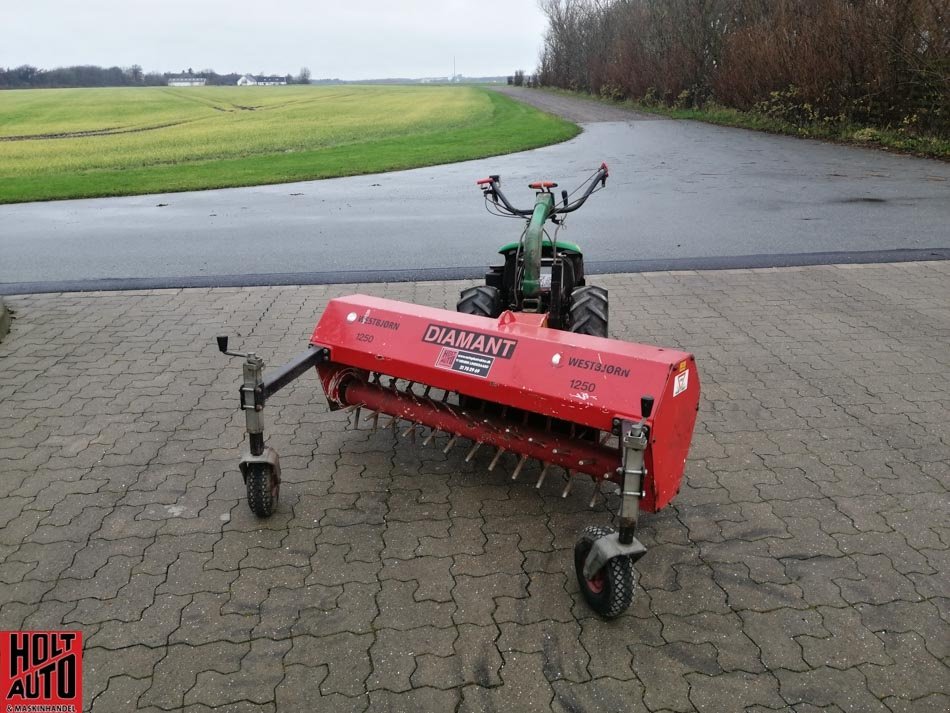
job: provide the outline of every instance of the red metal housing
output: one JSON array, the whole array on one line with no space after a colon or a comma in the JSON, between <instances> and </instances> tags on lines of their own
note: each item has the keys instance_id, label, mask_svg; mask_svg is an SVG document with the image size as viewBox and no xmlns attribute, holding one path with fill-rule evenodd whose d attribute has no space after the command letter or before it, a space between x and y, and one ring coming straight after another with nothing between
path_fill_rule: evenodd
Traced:
<instances>
[{"instance_id":1,"label":"red metal housing","mask_svg":"<svg viewBox=\"0 0 950 713\"><path fill-rule=\"evenodd\" d=\"M655 405L649 418L650 440L644 459L648 474L641 508L655 511L668 504L678 491L693 430L699 398L699 380L693 356L685 352L565 332L545 327L543 315L506 312L496 320L362 295L331 299L312 336L311 344L330 349L330 361L317 367L332 408L354 403L468 438L602 479L616 480L622 452L598 442L540 429L528 422L516 423L470 413L457 404L438 402L371 382L370 374L384 375L559 420L597 431L612 432L619 420L640 421L641 396L653 396Z\"/></svg>"}]
</instances>

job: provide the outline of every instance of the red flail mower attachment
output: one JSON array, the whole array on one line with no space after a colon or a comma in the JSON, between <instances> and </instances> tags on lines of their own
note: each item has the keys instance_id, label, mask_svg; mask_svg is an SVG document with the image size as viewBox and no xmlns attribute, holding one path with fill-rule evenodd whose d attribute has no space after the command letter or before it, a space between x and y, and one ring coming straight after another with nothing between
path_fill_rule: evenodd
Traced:
<instances>
[{"instance_id":1,"label":"red flail mower attachment","mask_svg":"<svg viewBox=\"0 0 950 713\"><path fill-rule=\"evenodd\" d=\"M575 565L581 590L592 607L606 617L616 616L626 609L633 596L632 565L646 550L634 536L639 510L656 511L668 504L679 490L699 403L699 380L693 356L686 352L548 329L543 314L504 312L497 320L360 295L331 300L312 334L309 351L265 379L257 356L246 355L242 405L248 415L249 450L241 464L251 508L264 517L273 510L279 490L279 464L274 450L264 447L261 411L267 397L315 365L331 409L355 410L356 426L389 427L427 447L437 439L444 453L466 440L465 461L470 461L481 448L494 450L488 470L496 469L506 452L517 458L510 475L516 480L529 460L539 461L538 489L554 468L568 475L562 495L567 497L576 476L615 483L620 496L619 529L587 527L575 547Z\"/></svg>"}]
</instances>

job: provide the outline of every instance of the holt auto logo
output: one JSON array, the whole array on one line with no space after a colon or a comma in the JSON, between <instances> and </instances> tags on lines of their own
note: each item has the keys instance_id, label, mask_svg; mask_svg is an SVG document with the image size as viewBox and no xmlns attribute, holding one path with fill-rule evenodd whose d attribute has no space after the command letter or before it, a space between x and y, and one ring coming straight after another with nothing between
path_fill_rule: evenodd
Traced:
<instances>
[{"instance_id":1,"label":"holt auto logo","mask_svg":"<svg viewBox=\"0 0 950 713\"><path fill-rule=\"evenodd\" d=\"M82 634L78 631L39 632L35 631L2 631L0 638L0 713L79 713L82 708Z\"/></svg>"}]
</instances>

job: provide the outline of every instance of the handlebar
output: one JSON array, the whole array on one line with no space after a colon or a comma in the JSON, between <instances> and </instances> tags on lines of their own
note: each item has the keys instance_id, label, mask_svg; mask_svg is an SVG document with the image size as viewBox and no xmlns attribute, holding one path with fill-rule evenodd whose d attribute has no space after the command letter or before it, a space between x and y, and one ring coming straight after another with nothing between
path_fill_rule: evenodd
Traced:
<instances>
[{"instance_id":1,"label":"handlebar","mask_svg":"<svg viewBox=\"0 0 950 713\"><path fill-rule=\"evenodd\" d=\"M496 205L501 204L506 211L513 215L527 217L532 215L534 208L526 209L515 208L500 189L500 176L493 175L476 181L486 198L491 198ZM554 209L553 214L564 214L575 211L581 207L598 186L605 187L609 172L607 165L604 161L590 180L584 193L573 202L568 203L566 191L562 191L562 206ZM540 189L539 192L550 192L550 187L556 187L557 183L549 182L537 182L530 184L530 187Z\"/></svg>"}]
</instances>

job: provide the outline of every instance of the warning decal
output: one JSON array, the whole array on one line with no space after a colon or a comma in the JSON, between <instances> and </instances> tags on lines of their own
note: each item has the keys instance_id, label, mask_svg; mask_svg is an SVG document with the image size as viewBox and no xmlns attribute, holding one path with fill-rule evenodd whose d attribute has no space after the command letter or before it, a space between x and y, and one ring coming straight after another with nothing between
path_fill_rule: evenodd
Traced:
<instances>
[{"instance_id":1,"label":"warning decal","mask_svg":"<svg viewBox=\"0 0 950 713\"><path fill-rule=\"evenodd\" d=\"M450 348L443 347L436 361L436 367L448 369L467 374L487 378L494 362L494 357Z\"/></svg>"},{"instance_id":2,"label":"warning decal","mask_svg":"<svg viewBox=\"0 0 950 713\"><path fill-rule=\"evenodd\" d=\"M675 376L674 381L673 397L677 396L686 390L688 386L688 371L683 371Z\"/></svg>"}]
</instances>

